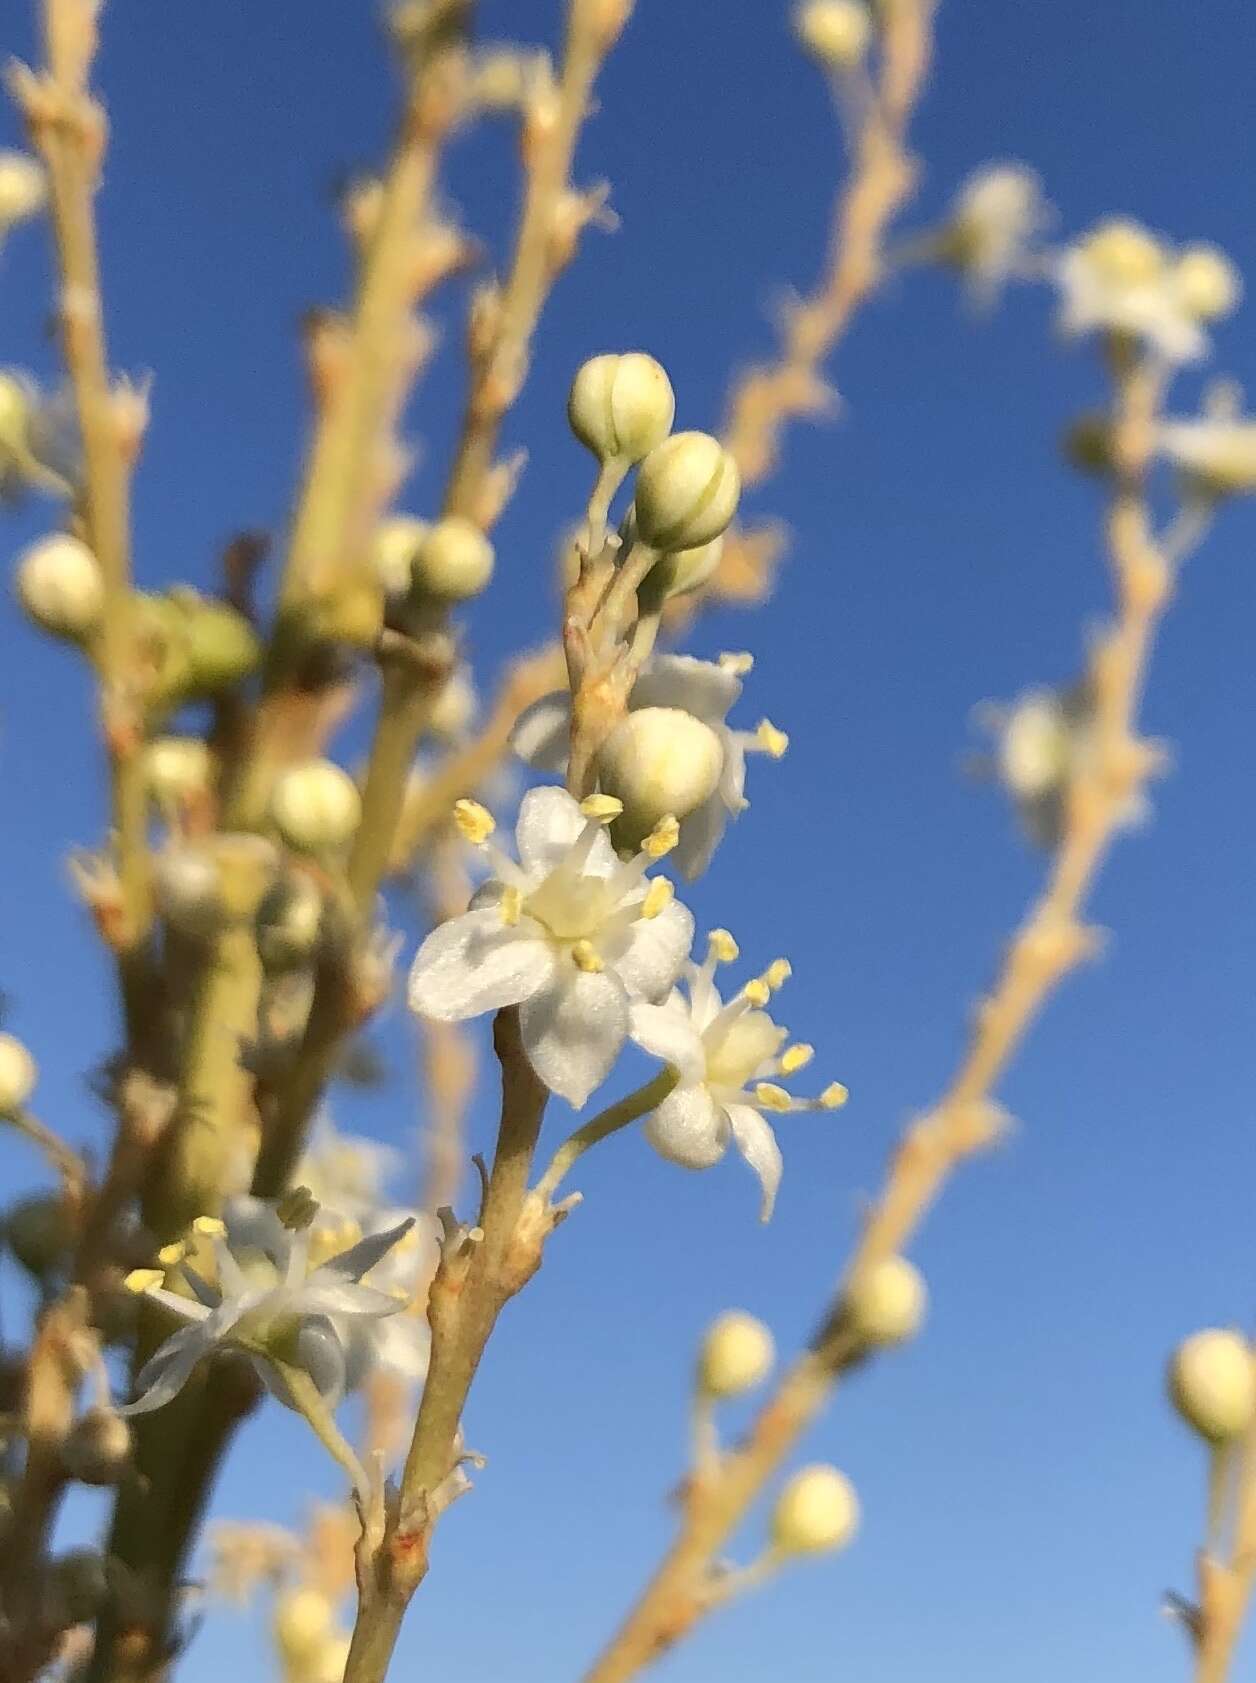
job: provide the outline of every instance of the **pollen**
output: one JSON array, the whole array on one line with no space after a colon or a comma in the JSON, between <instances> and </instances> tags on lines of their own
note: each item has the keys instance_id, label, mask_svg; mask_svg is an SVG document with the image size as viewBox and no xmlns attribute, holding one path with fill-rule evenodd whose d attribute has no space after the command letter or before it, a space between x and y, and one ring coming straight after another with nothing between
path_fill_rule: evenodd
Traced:
<instances>
[{"instance_id":1,"label":"pollen","mask_svg":"<svg viewBox=\"0 0 1256 1683\"><path fill-rule=\"evenodd\" d=\"M454 804L453 813L455 825L463 838L474 845L481 845L491 836L497 825L488 809L478 802L470 799L460 799Z\"/></svg>"},{"instance_id":2,"label":"pollen","mask_svg":"<svg viewBox=\"0 0 1256 1683\"><path fill-rule=\"evenodd\" d=\"M285 1228L294 1232L310 1227L319 1211L320 1206L308 1187L301 1185L286 1192L275 1206L276 1214Z\"/></svg>"},{"instance_id":3,"label":"pollen","mask_svg":"<svg viewBox=\"0 0 1256 1683\"><path fill-rule=\"evenodd\" d=\"M732 963L740 956L740 949L736 941L729 931L723 928L715 928L709 935L709 953L719 963Z\"/></svg>"},{"instance_id":4,"label":"pollen","mask_svg":"<svg viewBox=\"0 0 1256 1683\"><path fill-rule=\"evenodd\" d=\"M619 817L623 811L623 802L612 796L599 793L589 796L580 803L580 812L588 819L603 823L608 823Z\"/></svg>"},{"instance_id":5,"label":"pollen","mask_svg":"<svg viewBox=\"0 0 1256 1683\"><path fill-rule=\"evenodd\" d=\"M661 914L674 898L674 888L669 878L657 877L651 881L641 905L641 915L645 920L653 919Z\"/></svg>"},{"instance_id":6,"label":"pollen","mask_svg":"<svg viewBox=\"0 0 1256 1683\"><path fill-rule=\"evenodd\" d=\"M219 1218L206 1215L196 1217L191 1226L191 1231L196 1235L210 1238L226 1236L226 1224Z\"/></svg>"},{"instance_id":7,"label":"pollen","mask_svg":"<svg viewBox=\"0 0 1256 1683\"><path fill-rule=\"evenodd\" d=\"M673 815L669 814L661 818L644 840L641 846L646 855L653 859L660 859L675 848L679 839L679 823Z\"/></svg>"},{"instance_id":8,"label":"pollen","mask_svg":"<svg viewBox=\"0 0 1256 1683\"><path fill-rule=\"evenodd\" d=\"M751 653L744 651L719 653L717 664L725 671L734 676L741 677L748 675L752 671L754 664L754 658Z\"/></svg>"},{"instance_id":9,"label":"pollen","mask_svg":"<svg viewBox=\"0 0 1256 1683\"><path fill-rule=\"evenodd\" d=\"M176 1241L162 1247L157 1253L157 1261L167 1268L175 1266L187 1256L189 1247L186 1241Z\"/></svg>"},{"instance_id":10,"label":"pollen","mask_svg":"<svg viewBox=\"0 0 1256 1683\"><path fill-rule=\"evenodd\" d=\"M523 906L523 893L518 887L507 886L502 893L499 906L502 923L510 928L519 924Z\"/></svg>"},{"instance_id":11,"label":"pollen","mask_svg":"<svg viewBox=\"0 0 1256 1683\"><path fill-rule=\"evenodd\" d=\"M771 757L777 759L783 757L789 747L789 736L779 729L766 718L758 726L754 735L757 746Z\"/></svg>"},{"instance_id":12,"label":"pollen","mask_svg":"<svg viewBox=\"0 0 1256 1683\"><path fill-rule=\"evenodd\" d=\"M848 1089L839 1082L833 1082L823 1090L819 1097L818 1102L822 1108L829 1109L841 1108L847 1102L849 1095Z\"/></svg>"},{"instance_id":13,"label":"pollen","mask_svg":"<svg viewBox=\"0 0 1256 1683\"><path fill-rule=\"evenodd\" d=\"M763 1109L778 1112L787 1112L793 1109L795 1101L785 1089L773 1083L760 1081L754 1089L755 1102Z\"/></svg>"},{"instance_id":14,"label":"pollen","mask_svg":"<svg viewBox=\"0 0 1256 1683\"><path fill-rule=\"evenodd\" d=\"M124 1284L127 1290L136 1294L143 1294L155 1287L162 1285L164 1281L164 1270L149 1268L138 1268L133 1270L125 1277Z\"/></svg>"},{"instance_id":15,"label":"pollen","mask_svg":"<svg viewBox=\"0 0 1256 1683\"><path fill-rule=\"evenodd\" d=\"M774 991L779 989L792 974L792 966L788 960L783 958L779 958L770 964L764 974L764 978L769 988Z\"/></svg>"},{"instance_id":16,"label":"pollen","mask_svg":"<svg viewBox=\"0 0 1256 1683\"><path fill-rule=\"evenodd\" d=\"M806 1043L800 1043L788 1048L779 1060L782 1073L789 1075L796 1073L808 1065L814 1057L814 1047Z\"/></svg>"},{"instance_id":17,"label":"pollen","mask_svg":"<svg viewBox=\"0 0 1256 1683\"><path fill-rule=\"evenodd\" d=\"M587 938L575 941L571 949L572 960L578 969L587 974L601 973L605 968L605 962L592 943Z\"/></svg>"},{"instance_id":18,"label":"pollen","mask_svg":"<svg viewBox=\"0 0 1256 1683\"><path fill-rule=\"evenodd\" d=\"M769 1003L771 990L766 980L762 978L755 978L746 984L742 991L744 997L752 1006L761 1008Z\"/></svg>"}]
</instances>

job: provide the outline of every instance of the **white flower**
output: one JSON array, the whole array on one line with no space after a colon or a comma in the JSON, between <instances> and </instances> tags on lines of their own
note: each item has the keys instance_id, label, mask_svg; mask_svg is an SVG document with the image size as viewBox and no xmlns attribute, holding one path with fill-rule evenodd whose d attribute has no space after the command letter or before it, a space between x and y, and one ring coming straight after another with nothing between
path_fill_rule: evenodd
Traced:
<instances>
[{"instance_id":1,"label":"white flower","mask_svg":"<svg viewBox=\"0 0 1256 1683\"><path fill-rule=\"evenodd\" d=\"M1256 420L1224 415L1206 415L1198 418L1168 422L1160 429L1159 440L1163 453L1206 493L1213 496L1236 495L1256 491Z\"/></svg>"},{"instance_id":2,"label":"white flower","mask_svg":"<svg viewBox=\"0 0 1256 1683\"><path fill-rule=\"evenodd\" d=\"M778 960L725 1004L712 981L717 963L736 958L737 946L725 930L714 931L704 965L687 965L688 997L677 987L663 1004L635 1003L632 1010L632 1038L640 1047L673 1067L680 1080L646 1122L646 1136L664 1158L695 1170L712 1166L722 1158L731 1139L758 1177L763 1191L761 1219L769 1220L783 1168L775 1134L763 1114L836 1108L846 1101L846 1090L835 1082L815 1100L797 1100L773 1078L791 1075L811 1061L812 1047L800 1045L781 1051L788 1034L762 1008L789 973L788 963Z\"/></svg>"},{"instance_id":3,"label":"white flower","mask_svg":"<svg viewBox=\"0 0 1256 1683\"><path fill-rule=\"evenodd\" d=\"M360 1321L396 1315L403 1306L401 1299L361 1282L415 1226L413 1216L335 1253L313 1267L311 1253L318 1236L310 1225L293 1232L283 1225L274 1207L248 1198L233 1201L230 1223L205 1216L193 1224L194 1236L209 1242L217 1280L211 1284L187 1263L183 1243L167 1247L157 1259L168 1267L179 1267L194 1295L189 1297L164 1287L162 1268L137 1270L127 1277L130 1288L161 1304L186 1324L161 1344L137 1375L138 1399L119 1410L124 1414L148 1413L171 1401L201 1362L224 1348L245 1351L268 1386L281 1401L289 1401L275 1358L307 1372L330 1407L335 1405L346 1387L352 1343Z\"/></svg>"},{"instance_id":4,"label":"white flower","mask_svg":"<svg viewBox=\"0 0 1256 1683\"><path fill-rule=\"evenodd\" d=\"M985 165L969 177L956 195L948 224L942 233L942 248L946 256L966 275L975 294L983 301L991 301L1009 280L1025 272L1035 239L1050 221L1050 208L1042 194L1039 178L1029 167L1011 162Z\"/></svg>"},{"instance_id":5,"label":"white flower","mask_svg":"<svg viewBox=\"0 0 1256 1683\"><path fill-rule=\"evenodd\" d=\"M47 177L42 165L27 153L7 149L0 151L0 235L21 221L28 220L42 210L47 200Z\"/></svg>"},{"instance_id":6,"label":"white flower","mask_svg":"<svg viewBox=\"0 0 1256 1683\"><path fill-rule=\"evenodd\" d=\"M518 1004L523 1043L538 1076L552 1090L579 1108L610 1070L628 1033L630 999L663 997L678 975L693 938L693 919L662 878L647 882L647 866L674 845L674 825L646 839L643 851L624 863L617 859L604 826L620 805L598 796L582 808L564 789L544 787L529 791L521 803L516 833L518 865L488 841L494 821L476 802L459 802L456 811L463 834L485 850L495 875L476 893L471 910L433 930L417 953L410 981L410 1004L418 1014L453 1022Z\"/></svg>"},{"instance_id":7,"label":"white flower","mask_svg":"<svg viewBox=\"0 0 1256 1683\"><path fill-rule=\"evenodd\" d=\"M707 868L729 817L737 817L749 804L744 794L747 751L760 751L779 759L788 746L788 738L766 719L752 732L733 729L727 723L727 715L742 693L741 677L751 668L750 656L723 656L717 663L683 655L656 655L646 662L628 700L629 709L670 708L687 712L711 728L721 745L722 759L717 785L707 799L681 820L675 861L682 875L691 882ZM556 692L531 705L519 719L511 739L516 754L535 769L561 774L565 770L570 738L570 695L566 692Z\"/></svg>"},{"instance_id":8,"label":"white flower","mask_svg":"<svg viewBox=\"0 0 1256 1683\"><path fill-rule=\"evenodd\" d=\"M1150 232L1136 222L1114 219L1101 224L1055 259L1054 278L1061 294L1060 324L1066 333L1078 335L1093 331L1113 332L1135 338L1173 364L1199 360L1208 344L1170 254Z\"/></svg>"}]
</instances>

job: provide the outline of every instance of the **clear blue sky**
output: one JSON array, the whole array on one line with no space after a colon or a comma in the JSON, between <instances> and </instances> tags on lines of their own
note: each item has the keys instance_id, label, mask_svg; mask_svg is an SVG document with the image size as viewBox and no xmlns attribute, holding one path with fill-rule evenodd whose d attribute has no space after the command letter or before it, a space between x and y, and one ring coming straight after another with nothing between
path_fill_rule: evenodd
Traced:
<instances>
[{"instance_id":1,"label":"clear blue sky","mask_svg":"<svg viewBox=\"0 0 1256 1683\"><path fill-rule=\"evenodd\" d=\"M1040 872L993 793L962 775L973 703L1072 674L1084 627L1104 606L1096 491L1059 465L1060 427L1099 392L1092 359L1053 342L1044 298L1018 294L990 321L975 321L944 279L922 274L895 285L862 317L835 370L846 404L837 425L793 434L784 471L753 504L792 523L793 556L770 608L704 622L694 647L756 651L745 722L765 711L794 737L784 764L752 766L752 806L692 899L701 925L729 923L753 961L786 952L796 968L781 1014L853 1094L839 1116L783 1120L787 1171L775 1223L759 1229L753 1180L735 1161L697 1178L658 1162L635 1135L608 1145L578 1178L588 1202L552 1244L541 1281L507 1315L466 1422L491 1464L445 1524L404 1640L399 1676L456 1673L471 1683L552 1683L576 1676L669 1534L664 1494L679 1473L688 1365L701 1326L734 1303L768 1317L788 1350L805 1334L897 1130L946 1078L973 998ZM1061 1683L1171 1683L1187 1672L1182 1639L1156 1616L1161 1589L1190 1587L1203 1464L1161 1401L1161 1362L1183 1332L1252 1313L1253 1038L1256 902L1251 852L1256 517L1238 508L1194 565L1156 661L1148 722L1175 747L1152 825L1122 846L1094 909L1113 934L1108 953L1050 1009L1002 1095L1023 1124L1005 1150L965 1172L917 1246L934 1304L924 1339L851 1385L806 1449L849 1470L866 1506L860 1542L712 1622L667 1667L676 1683ZM303 307L341 295L345 263L329 200L341 173L376 158L389 128L392 87L367 6L167 3L110 7L101 70L116 133L101 207L110 323L118 366L156 372L153 430L137 493L138 568L143 582L208 581L222 539L241 526L282 526L304 427L295 325ZM592 237L547 314L530 385L506 432L531 450L530 472L499 533L499 576L470 623L480 670L551 627L550 540L581 501L588 465L562 423L564 388L578 360L602 348L648 348L671 369L684 425L712 424L730 365L767 347L766 306L783 286L812 281L838 156L822 87L793 51L782 3L644 0L605 77L580 172L612 179L622 232ZM942 6L937 73L918 129L928 211L984 158L1015 155L1039 167L1069 229L1122 210L1178 236L1214 238L1256 277L1251 115L1256 99L1256 16L1238 0L994 6L951 0ZM85 682L70 656L34 638L11 605L2 609L3 984L44 1069L42 1110L75 1137L100 1127L80 1072L110 1045L104 969L61 871L67 845L98 837L102 811ZM221 1513L295 1519L306 1487L334 1488L292 1422L271 1406L247 1432L221 1493ZM0 264L0 360L49 367L43 241L24 234ZM460 145L448 189L471 229L496 246L513 212L509 150L501 130ZM433 500L462 378L455 329L422 390L412 422L428 453L410 494L420 512ZM341 1124L406 1139L416 1122L401 1009L380 1033L399 1080L386 1098L338 1103ZM185 1662L189 1683L269 1675L246 1621L214 1617ZM558 4L486 4L484 36L553 34ZM1218 365L1256 387L1256 301L1219 335ZM28 52L26 8L12 0L2 45ZM5 525L6 548L38 530L39 513ZM11 1147L0 1160L19 1185L35 1166Z\"/></svg>"}]
</instances>

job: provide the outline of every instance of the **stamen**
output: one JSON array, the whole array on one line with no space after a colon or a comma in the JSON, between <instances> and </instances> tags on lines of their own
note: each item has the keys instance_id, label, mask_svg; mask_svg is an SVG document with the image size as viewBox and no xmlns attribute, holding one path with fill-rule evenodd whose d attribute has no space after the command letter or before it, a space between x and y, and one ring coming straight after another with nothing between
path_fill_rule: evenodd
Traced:
<instances>
[{"instance_id":1,"label":"stamen","mask_svg":"<svg viewBox=\"0 0 1256 1683\"><path fill-rule=\"evenodd\" d=\"M779 958L770 964L764 974L764 979L771 990L777 991L792 974L792 966L788 960L783 958Z\"/></svg>"},{"instance_id":2,"label":"stamen","mask_svg":"<svg viewBox=\"0 0 1256 1683\"><path fill-rule=\"evenodd\" d=\"M785 1089L773 1083L759 1082L754 1089L755 1102L762 1109L784 1113L796 1108L797 1102Z\"/></svg>"},{"instance_id":3,"label":"stamen","mask_svg":"<svg viewBox=\"0 0 1256 1683\"><path fill-rule=\"evenodd\" d=\"M675 893L674 886L668 878L658 877L651 881L641 905L641 917L648 920L658 917L672 901Z\"/></svg>"},{"instance_id":4,"label":"stamen","mask_svg":"<svg viewBox=\"0 0 1256 1683\"><path fill-rule=\"evenodd\" d=\"M475 800L464 798L455 802L453 809L454 824L464 839L474 845L482 845L496 829L496 822L487 808Z\"/></svg>"},{"instance_id":5,"label":"stamen","mask_svg":"<svg viewBox=\"0 0 1256 1683\"><path fill-rule=\"evenodd\" d=\"M725 671L740 678L750 673L754 665L754 658L751 653L744 651L737 652L721 652L717 658L717 664Z\"/></svg>"},{"instance_id":6,"label":"stamen","mask_svg":"<svg viewBox=\"0 0 1256 1683\"><path fill-rule=\"evenodd\" d=\"M209 1238L220 1238L225 1236L227 1230L224 1222L219 1218L205 1215L195 1218L191 1225L191 1231L197 1235Z\"/></svg>"},{"instance_id":7,"label":"stamen","mask_svg":"<svg viewBox=\"0 0 1256 1683\"><path fill-rule=\"evenodd\" d=\"M740 955L740 950L736 941L729 931L723 928L716 928L710 932L708 939L708 955L717 963L733 963Z\"/></svg>"},{"instance_id":8,"label":"stamen","mask_svg":"<svg viewBox=\"0 0 1256 1683\"><path fill-rule=\"evenodd\" d=\"M276 1214L285 1228L296 1233L308 1230L318 1213L320 1206L308 1187L301 1185L286 1192L275 1205Z\"/></svg>"},{"instance_id":9,"label":"stamen","mask_svg":"<svg viewBox=\"0 0 1256 1683\"><path fill-rule=\"evenodd\" d=\"M820 1093L817 1103L820 1107L826 1109L836 1109L842 1107L847 1101L849 1097L848 1089L839 1082L833 1082Z\"/></svg>"},{"instance_id":10,"label":"stamen","mask_svg":"<svg viewBox=\"0 0 1256 1683\"><path fill-rule=\"evenodd\" d=\"M660 859L675 848L679 839L679 823L673 815L668 814L661 818L644 840L642 844L642 851L651 859Z\"/></svg>"},{"instance_id":11,"label":"stamen","mask_svg":"<svg viewBox=\"0 0 1256 1683\"><path fill-rule=\"evenodd\" d=\"M580 939L575 942L571 949L572 960L578 969L587 974L597 974L604 971L606 965L600 954L588 939Z\"/></svg>"},{"instance_id":12,"label":"stamen","mask_svg":"<svg viewBox=\"0 0 1256 1683\"><path fill-rule=\"evenodd\" d=\"M188 1254L189 1246L186 1241L176 1241L162 1247L157 1253L157 1261L161 1263L167 1268L173 1267L182 1262Z\"/></svg>"},{"instance_id":13,"label":"stamen","mask_svg":"<svg viewBox=\"0 0 1256 1683\"><path fill-rule=\"evenodd\" d=\"M580 803L580 811L588 819L604 824L611 822L623 813L623 802L607 794L596 793L589 796Z\"/></svg>"},{"instance_id":14,"label":"stamen","mask_svg":"<svg viewBox=\"0 0 1256 1683\"><path fill-rule=\"evenodd\" d=\"M780 1071L786 1075L792 1075L807 1066L814 1058L814 1047L806 1043L799 1043L787 1049L780 1059Z\"/></svg>"},{"instance_id":15,"label":"stamen","mask_svg":"<svg viewBox=\"0 0 1256 1683\"><path fill-rule=\"evenodd\" d=\"M164 1270L149 1268L138 1268L133 1270L125 1277L124 1286L130 1292L141 1295L164 1283Z\"/></svg>"},{"instance_id":16,"label":"stamen","mask_svg":"<svg viewBox=\"0 0 1256 1683\"><path fill-rule=\"evenodd\" d=\"M505 926L512 927L519 923L523 905L523 894L520 888L513 886L505 886L499 904L500 915Z\"/></svg>"},{"instance_id":17,"label":"stamen","mask_svg":"<svg viewBox=\"0 0 1256 1683\"><path fill-rule=\"evenodd\" d=\"M789 736L765 718L759 724L754 734L754 745L774 759L782 758L789 746Z\"/></svg>"},{"instance_id":18,"label":"stamen","mask_svg":"<svg viewBox=\"0 0 1256 1683\"><path fill-rule=\"evenodd\" d=\"M757 1008L762 1008L769 1003L771 990L766 979L762 978L755 978L746 984L742 991L742 997L748 1004Z\"/></svg>"}]
</instances>

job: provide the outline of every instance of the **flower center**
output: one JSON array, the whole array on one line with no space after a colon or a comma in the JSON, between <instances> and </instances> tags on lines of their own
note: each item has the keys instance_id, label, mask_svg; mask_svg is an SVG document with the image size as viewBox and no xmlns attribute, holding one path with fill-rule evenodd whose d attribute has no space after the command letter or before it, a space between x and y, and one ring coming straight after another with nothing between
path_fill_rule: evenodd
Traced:
<instances>
[{"instance_id":1,"label":"flower center","mask_svg":"<svg viewBox=\"0 0 1256 1683\"><path fill-rule=\"evenodd\" d=\"M749 1011L739 1017L721 1034L706 1046L706 1067L707 1085L740 1089L775 1055L785 1034L765 1012Z\"/></svg>"}]
</instances>

